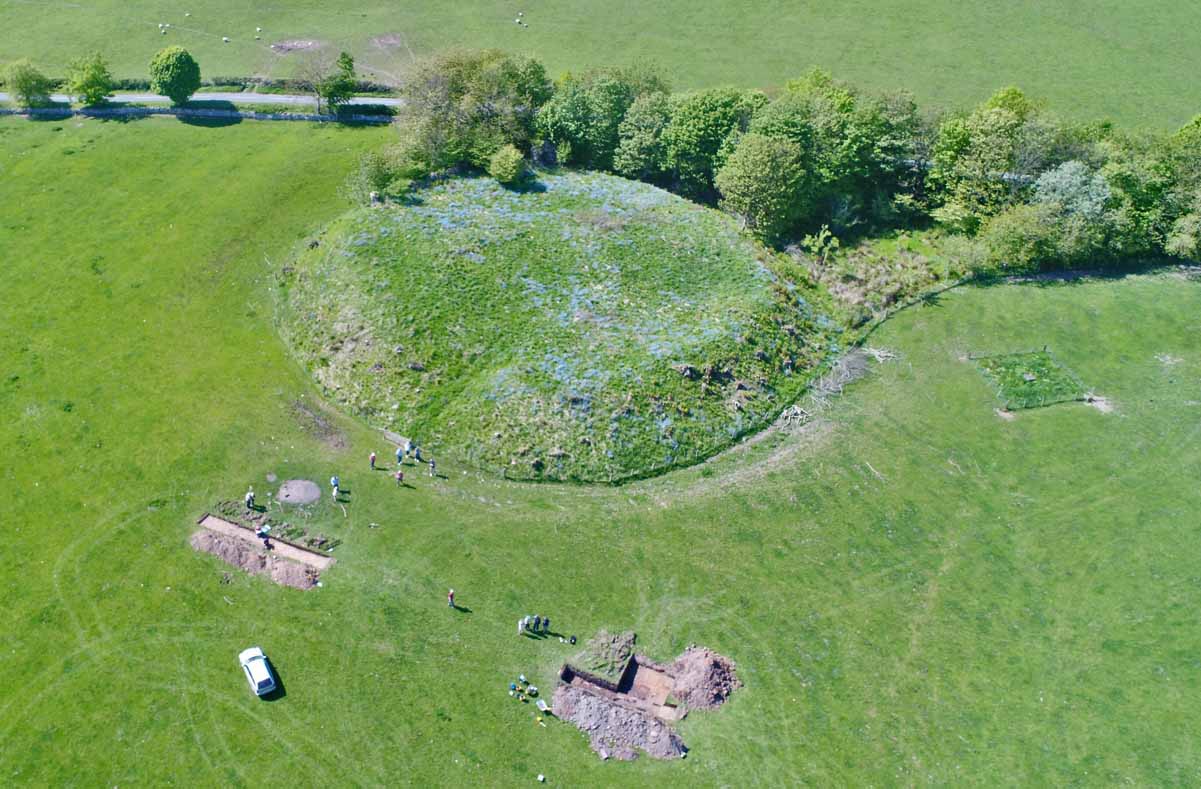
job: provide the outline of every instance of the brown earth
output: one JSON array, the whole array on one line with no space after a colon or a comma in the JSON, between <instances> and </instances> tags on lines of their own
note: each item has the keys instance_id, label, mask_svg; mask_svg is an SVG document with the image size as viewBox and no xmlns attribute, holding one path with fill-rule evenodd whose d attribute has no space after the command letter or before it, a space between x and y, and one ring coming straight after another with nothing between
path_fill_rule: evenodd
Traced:
<instances>
[{"instance_id":1,"label":"brown earth","mask_svg":"<svg viewBox=\"0 0 1201 789\"><path fill-rule=\"evenodd\" d=\"M682 757L687 750L683 742L668 724L639 710L621 705L574 684L559 686L554 693L552 706L555 716L572 722L589 736L591 746L602 759L613 757L625 760L636 758L639 749L656 758L667 759Z\"/></svg>"},{"instance_id":2,"label":"brown earth","mask_svg":"<svg viewBox=\"0 0 1201 789\"><path fill-rule=\"evenodd\" d=\"M345 449L348 443L345 435L334 426L326 414L322 413L320 406L312 405L298 398L290 405L293 414L304 431L325 443L329 448L337 450Z\"/></svg>"},{"instance_id":3,"label":"brown earth","mask_svg":"<svg viewBox=\"0 0 1201 789\"><path fill-rule=\"evenodd\" d=\"M245 540L206 529L201 529L192 536L190 543L196 550L211 554L231 565L239 568L253 575L267 575L275 583L299 589L310 589L319 581L319 573L315 568L275 556L263 548Z\"/></svg>"},{"instance_id":4,"label":"brown earth","mask_svg":"<svg viewBox=\"0 0 1201 789\"><path fill-rule=\"evenodd\" d=\"M669 665L659 664L640 654L632 657L616 688L568 665L560 673L561 682L553 696L552 710L555 715L574 724L588 735L591 746L602 758L634 759L640 750L657 759L682 758L688 750L670 724L693 710L711 709L721 705L742 684L736 677L734 663L715 651L693 645Z\"/></svg>"},{"instance_id":5,"label":"brown earth","mask_svg":"<svg viewBox=\"0 0 1201 789\"><path fill-rule=\"evenodd\" d=\"M741 684L735 673L735 664L727 658L704 647L691 646L670 665L669 672L676 678L672 693L680 704L687 710L714 708L721 705Z\"/></svg>"}]
</instances>

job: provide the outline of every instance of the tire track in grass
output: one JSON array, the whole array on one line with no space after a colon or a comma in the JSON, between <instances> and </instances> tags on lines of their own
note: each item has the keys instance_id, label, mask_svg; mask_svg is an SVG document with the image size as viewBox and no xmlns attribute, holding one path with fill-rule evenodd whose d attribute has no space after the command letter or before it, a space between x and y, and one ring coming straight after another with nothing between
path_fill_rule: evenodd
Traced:
<instances>
[{"instance_id":1,"label":"tire track in grass","mask_svg":"<svg viewBox=\"0 0 1201 789\"><path fill-rule=\"evenodd\" d=\"M307 770L315 777L320 776L316 783L323 785L353 785L360 782L350 776L339 766L342 762L338 753L330 753L324 761L320 761L309 754L319 753L326 754L326 749L311 739L300 735L294 730L287 731L285 735L274 721L247 708L244 702L231 700L223 694L208 693L207 697L214 726L214 731L220 731L220 719L213 708L214 704L220 704L249 719L255 724L257 730L266 733L270 742L274 745L286 751L289 759L299 764L304 763ZM336 766L337 774L336 781L330 774L327 766ZM299 740L304 748L292 745Z\"/></svg>"},{"instance_id":2,"label":"tire track in grass","mask_svg":"<svg viewBox=\"0 0 1201 789\"><path fill-rule=\"evenodd\" d=\"M76 551L80 550L87 541L93 539L92 534L129 511L128 510L114 512L108 516L102 518L91 526L81 529L76 537L61 550L55 560L51 575L56 596L69 617L77 639L82 646L86 645L90 638L78 613L67 598L62 585L62 576L65 565ZM102 630L101 635L107 638L107 634ZM76 576L78 573L78 566L76 566Z\"/></svg>"},{"instance_id":3,"label":"tire track in grass","mask_svg":"<svg viewBox=\"0 0 1201 789\"><path fill-rule=\"evenodd\" d=\"M182 688L179 694L183 702L188 726L192 733L193 739L206 765L213 774L220 777L219 772L203 742L194 713L190 697L191 683L186 681L187 672L183 662L182 656L177 656L177 668Z\"/></svg>"}]
</instances>

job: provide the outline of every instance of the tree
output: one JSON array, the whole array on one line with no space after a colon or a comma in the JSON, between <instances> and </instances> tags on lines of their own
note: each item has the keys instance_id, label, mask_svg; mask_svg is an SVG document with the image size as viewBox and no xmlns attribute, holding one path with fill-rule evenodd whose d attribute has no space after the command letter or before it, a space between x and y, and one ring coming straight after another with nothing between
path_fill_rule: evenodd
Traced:
<instances>
[{"instance_id":1,"label":"tree","mask_svg":"<svg viewBox=\"0 0 1201 789\"><path fill-rule=\"evenodd\" d=\"M672 111L672 101L666 93L654 92L639 96L628 109L618 129L619 143L614 155L614 170L625 177L650 181L660 180L667 170L666 146L663 139L664 132L670 122Z\"/></svg>"},{"instance_id":2,"label":"tree","mask_svg":"<svg viewBox=\"0 0 1201 789\"><path fill-rule=\"evenodd\" d=\"M313 82L315 92L317 96L318 112L321 112L321 102L325 102L327 110L336 112L338 107L349 101L354 95L356 85L355 64L352 56L343 51L339 55L332 68L328 69Z\"/></svg>"},{"instance_id":3,"label":"tree","mask_svg":"<svg viewBox=\"0 0 1201 789\"><path fill-rule=\"evenodd\" d=\"M995 268L1014 271L1024 271L1037 269L1060 258L1059 239L1060 235L1058 206L1045 204L1021 204L1013 206L989 219L984 226L979 236L987 251L989 263Z\"/></svg>"},{"instance_id":4,"label":"tree","mask_svg":"<svg viewBox=\"0 0 1201 789\"><path fill-rule=\"evenodd\" d=\"M462 164L486 169L494 152L507 143L527 151L534 136L535 119L539 109L551 96L553 88L540 61L493 51L454 50L419 62L405 80L402 93L405 103L396 123L404 136L422 148L424 156L435 170Z\"/></svg>"},{"instance_id":5,"label":"tree","mask_svg":"<svg viewBox=\"0 0 1201 789\"><path fill-rule=\"evenodd\" d=\"M178 46L170 46L161 50L155 55L150 64L150 88L156 93L170 98L173 104L178 106L187 102L200 86L200 69L198 64L188 51Z\"/></svg>"},{"instance_id":6,"label":"tree","mask_svg":"<svg viewBox=\"0 0 1201 789\"><path fill-rule=\"evenodd\" d=\"M722 197L721 206L740 217L744 227L762 239L772 241L789 228L798 217L806 212L805 195L807 180L800 146L790 140L750 133L743 136L716 177L716 185Z\"/></svg>"},{"instance_id":7,"label":"tree","mask_svg":"<svg viewBox=\"0 0 1201 789\"><path fill-rule=\"evenodd\" d=\"M766 104L766 97L757 91L745 92L731 88L717 88L685 94L674 101L671 121L662 134L668 168L674 173L681 191L691 196L702 197L710 192L723 143L732 135L745 130L756 110Z\"/></svg>"},{"instance_id":8,"label":"tree","mask_svg":"<svg viewBox=\"0 0 1201 789\"><path fill-rule=\"evenodd\" d=\"M113 90L113 79L104 57L99 52L76 60L69 64L67 88L84 106L95 106L105 102Z\"/></svg>"},{"instance_id":9,"label":"tree","mask_svg":"<svg viewBox=\"0 0 1201 789\"><path fill-rule=\"evenodd\" d=\"M6 86L18 105L28 108L32 108L49 104L50 100L51 84L49 79L32 65L29 61L25 59L11 62L4 72Z\"/></svg>"},{"instance_id":10,"label":"tree","mask_svg":"<svg viewBox=\"0 0 1201 789\"><path fill-rule=\"evenodd\" d=\"M1100 222L1103 218L1112 193L1102 174L1093 172L1083 161L1071 160L1041 174L1034 184L1034 201L1040 203L1054 203L1060 205L1067 214L1080 217L1091 222Z\"/></svg>"},{"instance_id":11,"label":"tree","mask_svg":"<svg viewBox=\"0 0 1201 789\"><path fill-rule=\"evenodd\" d=\"M506 144L496 151L491 158L488 170L489 174L500 183L507 186L517 185L525 179L528 173L524 156L513 144Z\"/></svg>"},{"instance_id":12,"label":"tree","mask_svg":"<svg viewBox=\"0 0 1201 789\"><path fill-rule=\"evenodd\" d=\"M610 170L614 169L614 156L620 140L620 126L632 104L642 95L665 93L665 83L651 67L639 67L595 71L576 76L568 74L558 85L555 93L538 113L538 132L569 155L558 157L563 161L595 169Z\"/></svg>"}]
</instances>

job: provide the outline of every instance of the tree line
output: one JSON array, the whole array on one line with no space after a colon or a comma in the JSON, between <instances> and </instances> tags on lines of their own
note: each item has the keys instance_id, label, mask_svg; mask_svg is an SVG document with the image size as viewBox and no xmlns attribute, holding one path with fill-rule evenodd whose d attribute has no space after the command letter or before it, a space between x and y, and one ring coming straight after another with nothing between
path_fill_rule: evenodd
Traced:
<instances>
[{"instance_id":1,"label":"tree line","mask_svg":"<svg viewBox=\"0 0 1201 789\"><path fill-rule=\"evenodd\" d=\"M773 93L724 87L677 93L656 69L645 66L599 69L551 79L536 58L491 51L447 51L415 66L400 91L406 103L397 120L399 140L384 151L368 155L354 180L357 194L402 190L412 179L457 169L483 170L512 185L529 176L528 164L554 164L606 171L652 183L733 213L747 230L768 243L782 244L820 230L837 235L859 235L890 228L935 225L973 240L978 268L1032 269L1165 255L1195 260L1201 257L1201 115L1175 133L1131 133L1107 124L1063 120L1016 88L1005 88L971 110L925 113L907 92L879 93L859 89L815 68Z\"/></svg>"},{"instance_id":2,"label":"tree line","mask_svg":"<svg viewBox=\"0 0 1201 789\"><path fill-rule=\"evenodd\" d=\"M85 107L101 106L108 102L118 84L111 73L107 61L101 53L93 53L73 61L68 65L66 78L60 81L53 80L27 60L14 61L0 71L0 80L18 105L28 108L51 106L51 93L57 86ZM341 52L336 58L316 56L303 63L301 78L293 82L298 88L313 93L316 99L318 113L323 107L334 112L353 97L360 86L355 70L354 60L347 52ZM178 46L169 46L156 53L149 65L147 89L170 99L175 106L185 105L202 86L200 65L187 50Z\"/></svg>"}]
</instances>

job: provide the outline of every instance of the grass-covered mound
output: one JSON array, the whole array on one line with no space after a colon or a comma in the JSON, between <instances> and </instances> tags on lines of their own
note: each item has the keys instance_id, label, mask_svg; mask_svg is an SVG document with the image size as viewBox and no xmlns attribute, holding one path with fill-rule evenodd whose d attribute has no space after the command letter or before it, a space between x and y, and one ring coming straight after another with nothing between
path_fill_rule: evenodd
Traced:
<instances>
[{"instance_id":1,"label":"grass-covered mound","mask_svg":"<svg viewBox=\"0 0 1201 789\"><path fill-rule=\"evenodd\" d=\"M427 449L451 448L482 468L525 479L617 480L696 462L772 419L803 387L812 368L825 356L835 333L792 265L743 239L731 219L644 184L598 174L543 175L536 188L516 193L485 179L455 179L421 191L412 205L359 209L337 221L287 269L283 332L293 348L329 394L371 422L415 438Z\"/></svg>"}]
</instances>

